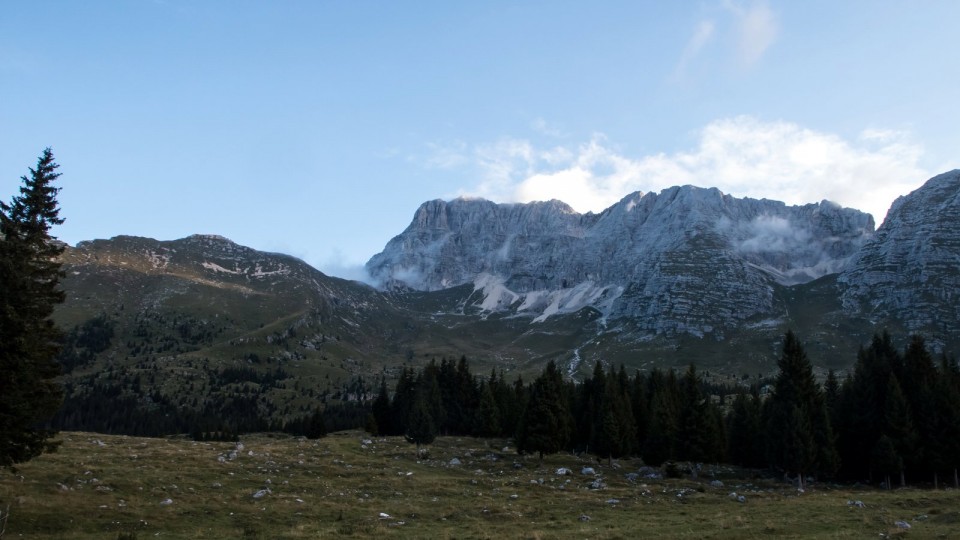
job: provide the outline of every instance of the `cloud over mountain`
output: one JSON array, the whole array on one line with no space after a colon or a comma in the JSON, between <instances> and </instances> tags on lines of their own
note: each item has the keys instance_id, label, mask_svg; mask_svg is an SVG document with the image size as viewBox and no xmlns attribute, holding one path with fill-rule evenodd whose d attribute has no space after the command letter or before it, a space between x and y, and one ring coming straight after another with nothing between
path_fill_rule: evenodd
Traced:
<instances>
[{"instance_id":1,"label":"cloud over mountain","mask_svg":"<svg viewBox=\"0 0 960 540\"><path fill-rule=\"evenodd\" d=\"M539 148L525 139L503 139L490 144L457 146L454 159L448 146L442 149L446 168L465 171L474 178L471 186L451 195L479 196L503 202L561 199L580 211L601 211L631 191L656 191L674 185L690 184L716 187L737 197L772 198L791 204L802 204L826 199L871 213L881 223L894 198L919 186L918 179L931 176L919 163L924 149L904 131L866 129L853 139L813 130L785 121L763 121L747 115L713 121L697 132L697 144L690 150L633 157L611 143L603 134L596 134L588 141L573 145Z\"/></svg>"}]
</instances>

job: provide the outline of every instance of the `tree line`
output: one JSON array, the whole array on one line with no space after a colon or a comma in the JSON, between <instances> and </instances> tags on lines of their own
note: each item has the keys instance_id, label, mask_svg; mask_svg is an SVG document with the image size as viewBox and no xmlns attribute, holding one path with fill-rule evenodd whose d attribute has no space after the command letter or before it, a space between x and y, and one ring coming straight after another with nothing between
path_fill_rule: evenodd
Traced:
<instances>
[{"instance_id":1,"label":"tree line","mask_svg":"<svg viewBox=\"0 0 960 540\"><path fill-rule=\"evenodd\" d=\"M860 348L854 368L842 382L831 370L822 385L817 382L811 364L798 338L791 331L785 335L777 376L768 387L730 388L728 394L714 397L693 364L681 375L667 369L629 375L623 367L605 369L598 361L591 376L579 384L564 378L552 361L527 385L519 378L509 383L503 373L495 370L487 377L472 376L467 359L431 361L420 371L404 367L392 397L383 378L366 423L366 430L378 435L403 435L415 445L428 444L439 434L514 438L519 453L549 454L561 451L588 452L605 459L636 455L655 467L669 461L731 464L774 471L792 477L803 487L808 477L877 482L931 481L938 486L942 473L950 473L955 486L960 458L960 370L956 361L942 354L936 362L920 336L914 336L901 354L887 333L876 335L868 346Z\"/></svg>"}]
</instances>

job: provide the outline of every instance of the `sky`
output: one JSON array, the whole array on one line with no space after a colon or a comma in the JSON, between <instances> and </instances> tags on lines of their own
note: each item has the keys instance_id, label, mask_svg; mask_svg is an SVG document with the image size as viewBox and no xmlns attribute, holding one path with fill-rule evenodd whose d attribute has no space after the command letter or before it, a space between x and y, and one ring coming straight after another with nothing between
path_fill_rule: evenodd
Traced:
<instances>
[{"instance_id":1,"label":"sky","mask_svg":"<svg viewBox=\"0 0 960 540\"><path fill-rule=\"evenodd\" d=\"M329 274L360 279L363 263L406 228L421 202L465 196L508 202L560 199L582 212L599 212L633 191L654 192L676 185L714 186L731 195L806 204L826 199L873 214L878 226L893 200L920 186L928 177L960 166L960 59L955 38L960 2L868 0L786 2L754 0L653 1L334 1L152 0L30 1L0 0L0 199L8 201L45 147L52 147L61 171L59 200L66 223L53 232L68 243L127 234L172 241L195 233L218 234L255 249L293 254Z\"/></svg>"}]
</instances>

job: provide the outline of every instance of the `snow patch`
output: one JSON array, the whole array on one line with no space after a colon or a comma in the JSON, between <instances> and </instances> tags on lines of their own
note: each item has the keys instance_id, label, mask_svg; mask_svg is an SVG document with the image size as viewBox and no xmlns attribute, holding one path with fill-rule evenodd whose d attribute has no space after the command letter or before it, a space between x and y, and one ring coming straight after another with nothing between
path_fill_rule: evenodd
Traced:
<instances>
[{"instance_id":1,"label":"snow patch","mask_svg":"<svg viewBox=\"0 0 960 540\"><path fill-rule=\"evenodd\" d=\"M239 275L243 273L237 270L230 270L211 262L205 261L201 265L205 268L212 271L217 272L230 274L235 275Z\"/></svg>"}]
</instances>

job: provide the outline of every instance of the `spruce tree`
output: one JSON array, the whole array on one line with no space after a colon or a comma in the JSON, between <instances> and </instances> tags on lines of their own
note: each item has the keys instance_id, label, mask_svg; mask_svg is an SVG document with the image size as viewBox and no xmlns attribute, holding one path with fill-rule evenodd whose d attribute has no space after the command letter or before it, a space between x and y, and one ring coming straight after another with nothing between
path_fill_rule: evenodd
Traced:
<instances>
[{"instance_id":1,"label":"spruce tree","mask_svg":"<svg viewBox=\"0 0 960 540\"><path fill-rule=\"evenodd\" d=\"M416 445L417 455L419 456L422 445L431 443L435 440L437 432L437 426L430 412L426 397L419 391L413 403L407 423L405 434L404 434L407 441Z\"/></svg>"},{"instance_id":2,"label":"spruce tree","mask_svg":"<svg viewBox=\"0 0 960 540\"><path fill-rule=\"evenodd\" d=\"M681 381L680 406L678 413L676 444L676 457L681 460L697 462L713 461L718 445L711 426L712 420L705 398L700 388L700 379L696 372L695 366L691 364Z\"/></svg>"},{"instance_id":3,"label":"spruce tree","mask_svg":"<svg viewBox=\"0 0 960 540\"><path fill-rule=\"evenodd\" d=\"M304 435L309 439L318 439L327 435L327 431L326 424L322 409L317 407L305 423L305 431Z\"/></svg>"},{"instance_id":4,"label":"spruce tree","mask_svg":"<svg viewBox=\"0 0 960 540\"><path fill-rule=\"evenodd\" d=\"M496 436L501 432L500 413L490 384L483 383L481 388L480 395L480 400L478 408L475 434L481 437L492 437Z\"/></svg>"},{"instance_id":5,"label":"spruce tree","mask_svg":"<svg viewBox=\"0 0 960 540\"><path fill-rule=\"evenodd\" d=\"M759 467L763 465L762 438L757 436L761 432L760 401L757 395L739 394L734 400L732 407L727 420L728 440L728 453L730 461L734 464L747 467Z\"/></svg>"},{"instance_id":6,"label":"spruce tree","mask_svg":"<svg viewBox=\"0 0 960 540\"><path fill-rule=\"evenodd\" d=\"M768 455L771 464L789 473L798 474L800 488L804 487L804 477L811 473L831 475L837 469L837 458L834 438L822 392L815 382L811 365L801 344L791 330L785 336L782 355L778 365L780 370L774 385L774 389L764 408L764 426L769 438Z\"/></svg>"},{"instance_id":7,"label":"spruce tree","mask_svg":"<svg viewBox=\"0 0 960 540\"><path fill-rule=\"evenodd\" d=\"M39 427L59 409L63 398L62 390L55 380L60 372L56 359L62 336L51 319L55 306L64 301L64 293L58 288L62 273L58 259L64 249L50 233L52 227L62 223L56 198L60 188L52 186L59 175L51 150L47 148L43 151L35 169L31 168L29 176L24 176L19 196L15 196L9 205L0 201L0 346L0 466L11 468L56 447L50 440L55 432Z\"/></svg>"},{"instance_id":8,"label":"spruce tree","mask_svg":"<svg viewBox=\"0 0 960 540\"><path fill-rule=\"evenodd\" d=\"M936 449L931 464L934 468L935 473L934 477L935 485L939 484L939 478L935 472L942 470L952 472L954 488L960 488L960 476L957 471L960 466L960 372L955 361L944 355L941 360L941 367L939 376L932 393L937 420L935 430Z\"/></svg>"},{"instance_id":9,"label":"spruce tree","mask_svg":"<svg viewBox=\"0 0 960 540\"><path fill-rule=\"evenodd\" d=\"M622 385L620 377L611 370L606 376L605 386L600 405L600 423L595 444L595 453L599 456L604 456L611 460L615 457L621 457L634 452L636 445L636 427L626 390Z\"/></svg>"},{"instance_id":10,"label":"spruce tree","mask_svg":"<svg viewBox=\"0 0 960 540\"><path fill-rule=\"evenodd\" d=\"M385 377L382 377L377 397L372 404L371 413L375 424L376 432L372 435L387 435L390 433L391 419L391 406Z\"/></svg>"},{"instance_id":11,"label":"spruce tree","mask_svg":"<svg viewBox=\"0 0 960 540\"><path fill-rule=\"evenodd\" d=\"M400 376L397 383L396 390L391 403L391 417L390 428L387 433L393 435L401 435L405 434L408 422L417 392L417 387L413 368L402 368Z\"/></svg>"},{"instance_id":12,"label":"spruce tree","mask_svg":"<svg viewBox=\"0 0 960 540\"><path fill-rule=\"evenodd\" d=\"M567 444L571 436L573 421L564 394L562 378L553 361L550 361L544 369L543 373L534 381L529 391L529 396L519 423L517 439L519 453L537 452L541 460L545 454L555 453Z\"/></svg>"},{"instance_id":13,"label":"spruce tree","mask_svg":"<svg viewBox=\"0 0 960 540\"><path fill-rule=\"evenodd\" d=\"M911 415L908 405L895 376L891 374L888 382L887 399L884 414L885 425L882 437L887 437L894 448L897 462L893 471L888 470L888 475L892 472L899 474L900 486L904 487L906 483L905 479L904 460L915 451L916 434L911 419Z\"/></svg>"},{"instance_id":14,"label":"spruce tree","mask_svg":"<svg viewBox=\"0 0 960 540\"><path fill-rule=\"evenodd\" d=\"M676 396L676 380L670 375L665 377L656 369L651 375L651 402L649 411L647 435L642 448L642 457L645 462L654 466L658 466L664 462L675 457L675 443L677 431L678 415L678 408Z\"/></svg>"}]
</instances>

